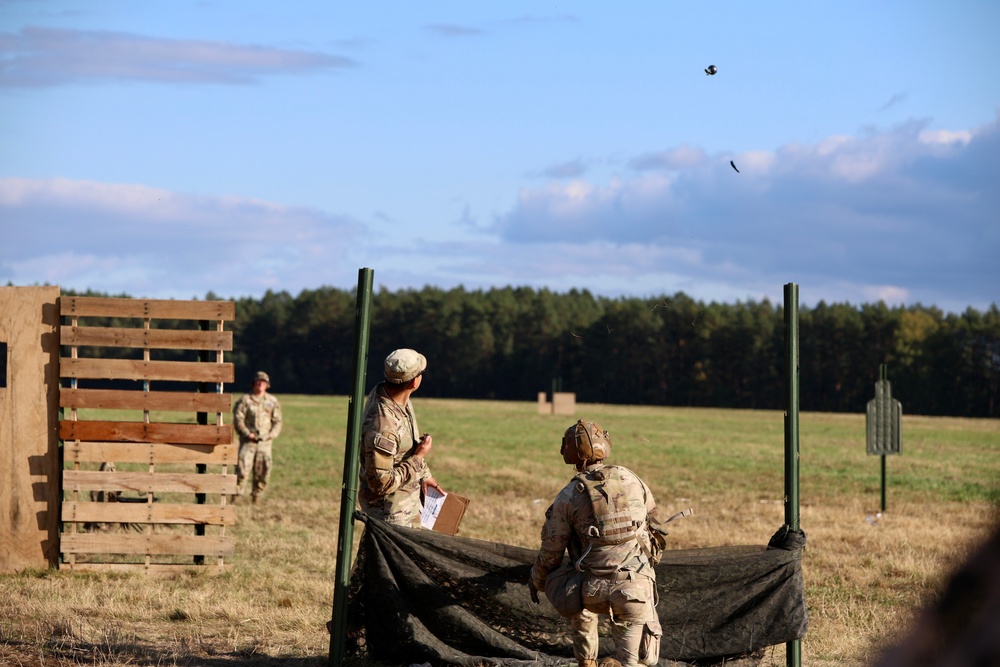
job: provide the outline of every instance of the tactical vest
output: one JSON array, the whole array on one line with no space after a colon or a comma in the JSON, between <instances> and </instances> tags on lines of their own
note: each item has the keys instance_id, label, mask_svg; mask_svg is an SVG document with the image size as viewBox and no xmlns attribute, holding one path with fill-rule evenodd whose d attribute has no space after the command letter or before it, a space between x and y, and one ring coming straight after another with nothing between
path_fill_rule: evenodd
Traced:
<instances>
[{"instance_id":1,"label":"tactical vest","mask_svg":"<svg viewBox=\"0 0 1000 667\"><path fill-rule=\"evenodd\" d=\"M635 507L631 502L617 466L605 466L593 472L580 472L575 477L578 481L576 488L578 492L587 493L592 505L594 517L594 523L588 532L588 547L599 545L616 545L638 538L641 531L645 530L646 520L645 504L643 499Z\"/></svg>"}]
</instances>

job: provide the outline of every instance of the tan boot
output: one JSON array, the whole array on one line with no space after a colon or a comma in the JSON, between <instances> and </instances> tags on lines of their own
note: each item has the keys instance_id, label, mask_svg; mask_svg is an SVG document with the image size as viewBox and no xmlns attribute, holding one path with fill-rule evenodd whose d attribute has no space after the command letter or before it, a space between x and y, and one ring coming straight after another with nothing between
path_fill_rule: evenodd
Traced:
<instances>
[{"instance_id":1,"label":"tan boot","mask_svg":"<svg viewBox=\"0 0 1000 667\"><path fill-rule=\"evenodd\" d=\"M598 663L596 659L594 660L578 660L579 667L598 667Z\"/></svg>"},{"instance_id":2,"label":"tan boot","mask_svg":"<svg viewBox=\"0 0 1000 667\"><path fill-rule=\"evenodd\" d=\"M621 663L615 658L611 657L607 657L600 661L599 667L623 667Z\"/></svg>"}]
</instances>

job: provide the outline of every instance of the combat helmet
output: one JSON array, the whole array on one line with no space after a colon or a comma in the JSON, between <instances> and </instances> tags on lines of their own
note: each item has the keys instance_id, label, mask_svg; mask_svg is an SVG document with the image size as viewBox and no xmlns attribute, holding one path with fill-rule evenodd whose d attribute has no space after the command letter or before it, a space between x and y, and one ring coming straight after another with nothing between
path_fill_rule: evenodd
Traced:
<instances>
[{"instance_id":1,"label":"combat helmet","mask_svg":"<svg viewBox=\"0 0 1000 667\"><path fill-rule=\"evenodd\" d=\"M561 451L565 463L576 466L606 459L610 455L611 447L611 441L607 432L598 424L594 422L586 422L581 419L575 424L567 429L563 437Z\"/></svg>"}]
</instances>

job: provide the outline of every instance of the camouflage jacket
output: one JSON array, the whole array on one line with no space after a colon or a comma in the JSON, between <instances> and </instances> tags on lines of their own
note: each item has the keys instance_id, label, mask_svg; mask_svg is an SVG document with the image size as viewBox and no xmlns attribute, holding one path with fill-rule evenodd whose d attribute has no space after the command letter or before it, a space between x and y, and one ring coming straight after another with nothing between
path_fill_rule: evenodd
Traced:
<instances>
[{"instance_id":1,"label":"camouflage jacket","mask_svg":"<svg viewBox=\"0 0 1000 667\"><path fill-rule=\"evenodd\" d=\"M256 433L259 441L273 440L280 434L282 426L282 416L280 402L272 395L266 392L259 397L250 393L244 394L237 402L233 410L233 424L241 443L250 441L250 433Z\"/></svg>"},{"instance_id":2,"label":"camouflage jacket","mask_svg":"<svg viewBox=\"0 0 1000 667\"><path fill-rule=\"evenodd\" d=\"M546 512L546 520L541 533L541 547L531 571L532 582L542 591L548 574L559 566L567 549L571 560L576 561L585 572L599 576L612 574L620 570L629 570L655 577L648 556L650 550L647 517L656 518L657 508L652 493L646 484L628 468L597 463L586 468L563 488ZM611 534L615 525L628 530L619 530L617 539ZM605 508L600 518L595 515L595 506ZM592 497L606 496L604 502L595 502Z\"/></svg>"},{"instance_id":3,"label":"camouflage jacket","mask_svg":"<svg viewBox=\"0 0 1000 667\"><path fill-rule=\"evenodd\" d=\"M431 475L424 458L410 456L419 438L419 430L412 404L408 401L405 406L400 406L383 391L383 383L374 387L366 399L362 429L359 494L358 499L361 509L377 517L395 523L410 524L420 514L420 482Z\"/></svg>"}]
</instances>

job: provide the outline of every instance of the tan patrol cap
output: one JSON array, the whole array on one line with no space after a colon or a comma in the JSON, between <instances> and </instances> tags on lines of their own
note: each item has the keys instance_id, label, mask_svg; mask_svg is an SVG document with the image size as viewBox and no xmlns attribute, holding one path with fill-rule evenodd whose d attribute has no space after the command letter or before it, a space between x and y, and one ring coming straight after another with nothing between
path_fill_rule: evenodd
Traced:
<instances>
[{"instance_id":1,"label":"tan patrol cap","mask_svg":"<svg viewBox=\"0 0 1000 667\"><path fill-rule=\"evenodd\" d=\"M270 384L270 380L268 374L262 371L259 371L254 374L253 381L262 380Z\"/></svg>"},{"instance_id":2,"label":"tan patrol cap","mask_svg":"<svg viewBox=\"0 0 1000 667\"><path fill-rule=\"evenodd\" d=\"M395 384L401 384L411 381L425 370L427 364L425 356L413 350L404 348L393 351L386 359L384 365L384 373L386 381Z\"/></svg>"}]
</instances>

